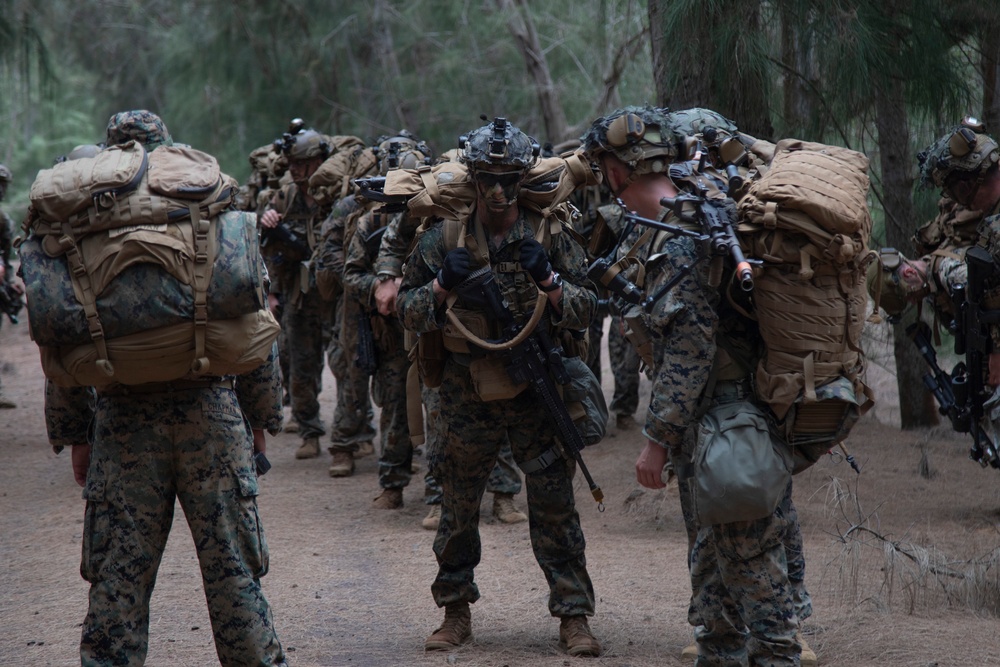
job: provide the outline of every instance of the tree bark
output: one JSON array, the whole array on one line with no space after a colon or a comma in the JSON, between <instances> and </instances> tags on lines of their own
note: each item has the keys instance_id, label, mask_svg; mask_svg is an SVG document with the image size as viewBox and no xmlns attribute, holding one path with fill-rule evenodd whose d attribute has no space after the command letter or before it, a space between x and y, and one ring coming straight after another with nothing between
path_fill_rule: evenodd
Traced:
<instances>
[{"instance_id":1,"label":"tree bark","mask_svg":"<svg viewBox=\"0 0 1000 667\"><path fill-rule=\"evenodd\" d=\"M909 248L911 228L915 215L911 197L913 182L913 158L910 153L909 140L910 134L903 81L886 72L882 85L876 86L875 110L882 181L882 199L885 210L886 243L897 248ZM901 424L905 430L937 424L936 410L928 408L930 396L922 381L924 363L916 347L905 334L904 325L901 321L893 326L893 345L896 364Z\"/></svg>"},{"instance_id":2,"label":"tree bark","mask_svg":"<svg viewBox=\"0 0 1000 667\"><path fill-rule=\"evenodd\" d=\"M567 128L566 116L559 101L558 93L552 79L545 56L527 5L527 0L496 0L498 8L505 13L508 28L524 58L528 72L534 82L545 129L545 136L551 141L559 141L566 136Z\"/></svg>"}]
</instances>

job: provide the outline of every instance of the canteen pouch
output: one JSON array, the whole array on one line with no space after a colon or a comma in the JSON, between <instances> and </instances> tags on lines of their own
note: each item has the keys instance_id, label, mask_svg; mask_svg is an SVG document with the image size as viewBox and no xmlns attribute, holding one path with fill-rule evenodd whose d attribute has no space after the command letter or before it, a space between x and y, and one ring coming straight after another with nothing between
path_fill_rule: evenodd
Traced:
<instances>
[{"instance_id":1,"label":"canteen pouch","mask_svg":"<svg viewBox=\"0 0 1000 667\"><path fill-rule=\"evenodd\" d=\"M693 505L698 522L703 526L761 519L773 513L782 498L791 479L792 459L783 442L772 437L765 414L750 401L737 401L711 407L700 421L693 456L693 475L691 490Z\"/></svg>"}]
</instances>

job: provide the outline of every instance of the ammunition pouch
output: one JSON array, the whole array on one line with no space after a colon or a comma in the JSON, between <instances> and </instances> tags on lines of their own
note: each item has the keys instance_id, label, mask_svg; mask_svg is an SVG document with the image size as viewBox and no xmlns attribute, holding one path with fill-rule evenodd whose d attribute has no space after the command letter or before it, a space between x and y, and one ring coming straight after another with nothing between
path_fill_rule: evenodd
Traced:
<instances>
[{"instance_id":1,"label":"ammunition pouch","mask_svg":"<svg viewBox=\"0 0 1000 667\"><path fill-rule=\"evenodd\" d=\"M528 387L528 382L515 384L511 379L502 356L494 354L472 360L469 366L470 375L477 396L484 402L513 399Z\"/></svg>"},{"instance_id":2,"label":"ammunition pouch","mask_svg":"<svg viewBox=\"0 0 1000 667\"><path fill-rule=\"evenodd\" d=\"M621 318L625 328L624 335L635 348L643 363L648 367L654 367L653 350L653 337L647 325L641 308L632 306L622 313Z\"/></svg>"},{"instance_id":3,"label":"ammunition pouch","mask_svg":"<svg viewBox=\"0 0 1000 667\"><path fill-rule=\"evenodd\" d=\"M473 334L480 339L486 339L495 338L491 331L490 322L484 312L476 310L457 308L450 309L462 324ZM467 338L452 321L447 321L442 330L444 350L462 354L470 354L470 347Z\"/></svg>"},{"instance_id":4,"label":"ammunition pouch","mask_svg":"<svg viewBox=\"0 0 1000 667\"><path fill-rule=\"evenodd\" d=\"M573 421L587 445L594 445L601 441L606 433L609 413L602 387L600 381L585 362L582 356L563 358L563 365L570 379L569 383L561 387L562 398Z\"/></svg>"}]
</instances>

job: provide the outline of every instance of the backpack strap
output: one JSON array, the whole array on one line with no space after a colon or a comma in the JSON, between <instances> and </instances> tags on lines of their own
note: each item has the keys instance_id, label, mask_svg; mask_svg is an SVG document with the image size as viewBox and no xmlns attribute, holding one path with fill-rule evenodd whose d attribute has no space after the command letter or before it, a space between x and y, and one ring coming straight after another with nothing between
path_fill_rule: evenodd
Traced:
<instances>
[{"instance_id":1,"label":"backpack strap","mask_svg":"<svg viewBox=\"0 0 1000 667\"><path fill-rule=\"evenodd\" d=\"M59 246L67 259L74 290L84 310L90 335L98 352L98 359L95 365L108 377L114 377L114 368L109 359L104 330L96 306L96 297L89 274L84 264L77 244L72 225L67 221L62 224L62 234L58 240Z\"/></svg>"},{"instance_id":2,"label":"backpack strap","mask_svg":"<svg viewBox=\"0 0 1000 667\"><path fill-rule=\"evenodd\" d=\"M209 231L211 227L211 220L202 216L198 204L192 204L189 211L195 235L194 277L192 282L194 301L194 319L195 353L191 368L192 373L198 376L208 372L210 364L205 351L206 333L208 321L207 300L207 291L217 252L209 243Z\"/></svg>"}]
</instances>

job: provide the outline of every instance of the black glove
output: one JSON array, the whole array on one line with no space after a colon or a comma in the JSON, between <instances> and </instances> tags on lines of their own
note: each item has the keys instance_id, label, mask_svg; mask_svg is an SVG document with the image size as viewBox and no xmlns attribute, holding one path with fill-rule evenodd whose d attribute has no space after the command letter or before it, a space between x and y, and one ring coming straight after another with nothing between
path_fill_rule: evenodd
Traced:
<instances>
[{"instance_id":1,"label":"black glove","mask_svg":"<svg viewBox=\"0 0 1000 667\"><path fill-rule=\"evenodd\" d=\"M461 282L468 277L471 272L470 265L470 255L468 249L464 247L459 247L448 252L444 259L444 263L438 274L437 279L440 284L445 290L450 291Z\"/></svg>"},{"instance_id":2,"label":"black glove","mask_svg":"<svg viewBox=\"0 0 1000 667\"><path fill-rule=\"evenodd\" d=\"M520 242L519 255L519 261L522 268L529 273L535 283L540 283L549 277L552 272L552 268L550 264L545 250L542 245L533 239L527 239Z\"/></svg>"}]
</instances>

